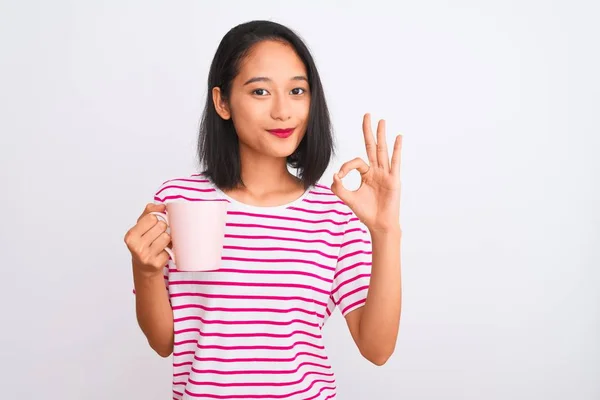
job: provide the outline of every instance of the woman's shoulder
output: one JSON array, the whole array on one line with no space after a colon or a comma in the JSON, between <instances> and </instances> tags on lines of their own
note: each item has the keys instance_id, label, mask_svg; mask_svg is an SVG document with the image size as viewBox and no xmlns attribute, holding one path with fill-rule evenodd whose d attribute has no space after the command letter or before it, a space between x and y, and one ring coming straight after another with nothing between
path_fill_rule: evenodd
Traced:
<instances>
[{"instance_id":1,"label":"woman's shoulder","mask_svg":"<svg viewBox=\"0 0 600 400\"><path fill-rule=\"evenodd\" d=\"M216 197L216 189L212 182L202 173L194 173L187 175L174 177L161 183L155 193L155 201L164 202L171 200L195 200L210 199Z\"/></svg>"},{"instance_id":2,"label":"woman's shoulder","mask_svg":"<svg viewBox=\"0 0 600 400\"><path fill-rule=\"evenodd\" d=\"M327 197L331 197L331 199L337 200L339 199L333 192L330 187L331 186L326 185L320 181L312 185L310 193L316 195L321 195Z\"/></svg>"},{"instance_id":3,"label":"woman's shoulder","mask_svg":"<svg viewBox=\"0 0 600 400\"><path fill-rule=\"evenodd\" d=\"M329 186L319 181L318 183L314 184L305 199L308 202L319 206L322 208L330 209L335 212L345 215L352 215L352 210L343 202L344 201L333 192L330 185Z\"/></svg>"}]
</instances>

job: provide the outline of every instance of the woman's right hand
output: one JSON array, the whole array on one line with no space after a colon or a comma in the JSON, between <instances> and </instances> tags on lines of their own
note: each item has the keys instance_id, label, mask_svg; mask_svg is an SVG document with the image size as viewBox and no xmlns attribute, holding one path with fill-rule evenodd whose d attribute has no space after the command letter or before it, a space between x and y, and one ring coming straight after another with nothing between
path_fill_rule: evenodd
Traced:
<instances>
[{"instance_id":1,"label":"woman's right hand","mask_svg":"<svg viewBox=\"0 0 600 400\"><path fill-rule=\"evenodd\" d=\"M163 270L169 259L169 255L164 249L171 243L171 236L166 232L167 228L166 223L156 217L150 212L159 212L164 213L166 208L164 204L157 204L151 203L146 206L144 211L138 219L136 225L131 228L126 234L124 240L132 256L133 268L137 270L144 275L148 276L163 275Z\"/></svg>"}]
</instances>

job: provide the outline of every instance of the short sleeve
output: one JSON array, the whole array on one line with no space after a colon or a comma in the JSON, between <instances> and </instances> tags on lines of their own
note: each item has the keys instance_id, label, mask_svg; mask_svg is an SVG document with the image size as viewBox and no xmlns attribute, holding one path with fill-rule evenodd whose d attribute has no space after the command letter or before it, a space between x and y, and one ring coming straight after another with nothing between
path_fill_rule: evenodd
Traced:
<instances>
[{"instance_id":1,"label":"short sleeve","mask_svg":"<svg viewBox=\"0 0 600 400\"><path fill-rule=\"evenodd\" d=\"M353 213L346 225L336 265L332 289L332 298L335 304L340 310L344 317L352 311L363 306L366 301L371 275L372 257L372 248L370 236L366 227Z\"/></svg>"}]
</instances>

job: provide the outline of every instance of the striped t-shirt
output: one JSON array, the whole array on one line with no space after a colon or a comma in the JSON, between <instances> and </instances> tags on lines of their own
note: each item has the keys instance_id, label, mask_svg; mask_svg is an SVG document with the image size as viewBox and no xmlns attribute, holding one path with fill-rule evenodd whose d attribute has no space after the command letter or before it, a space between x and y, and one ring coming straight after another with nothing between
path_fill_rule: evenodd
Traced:
<instances>
[{"instance_id":1,"label":"striped t-shirt","mask_svg":"<svg viewBox=\"0 0 600 400\"><path fill-rule=\"evenodd\" d=\"M367 229L351 210L326 186L318 184L309 188L299 199L283 206L262 207L243 204L226 195L204 176L197 174L163 183L155 195L155 203L178 201L228 201L222 264L220 270L205 272L179 272L171 260L164 270L174 318L173 399L291 399L320 400L336 398L336 381L322 340L322 327L336 307L344 315L364 305L370 280L371 262L371 244Z\"/></svg>"}]
</instances>

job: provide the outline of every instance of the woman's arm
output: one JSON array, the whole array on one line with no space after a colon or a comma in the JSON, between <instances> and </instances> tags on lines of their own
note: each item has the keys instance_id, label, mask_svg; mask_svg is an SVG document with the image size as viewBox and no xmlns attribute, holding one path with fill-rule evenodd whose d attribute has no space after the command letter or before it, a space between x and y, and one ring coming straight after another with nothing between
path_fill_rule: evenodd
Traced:
<instances>
[{"instance_id":1,"label":"woman's arm","mask_svg":"<svg viewBox=\"0 0 600 400\"><path fill-rule=\"evenodd\" d=\"M346 317L347 324L353 338L362 355L376 365L383 365L393 353L396 345L400 322L402 293L401 286L401 230L399 226L397 228L386 231L371 231L372 247L372 270L368 293L365 305L349 313Z\"/></svg>"},{"instance_id":2,"label":"woman's arm","mask_svg":"<svg viewBox=\"0 0 600 400\"><path fill-rule=\"evenodd\" d=\"M162 272L154 275L145 275L134 266L133 270L134 282L136 294L136 312L138 324L146 337L152 349L162 357L167 357L172 354L174 341L173 314L172 309L169 301L164 279Z\"/></svg>"},{"instance_id":3,"label":"woman's arm","mask_svg":"<svg viewBox=\"0 0 600 400\"><path fill-rule=\"evenodd\" d=\"M371 232L372 250L372 263L371 278L366 300L364 306L347 314L346 318L353 337L363 355L378 366L385 363L394 350L398 333L401 307L401 297L400 244L401 240L400 215L401 184L400 177L402 135L396 135L391 161L388 154L384 120L380 120L377 127L377 141L372 132L370 114L365 114L363 121L363 131L366 151L369 163L357 158L343 164L338 174L334 174L332 189L352 210ZM354 169L358 170L361 175L361 184L357 191L350 191L344 188L341 179Z\"/></svg>"},{"instance_id":4,"label":"woman's arm","mask_svg":"<svg viewBox=\"0 0 600 400\"><path fill-rule=\"evenodd\" d=\"M166 233L167 225L159 220L150 212L164 212L166 207L162 204L148 204L136 224L125 234L125 242L132 255L132 264L134 284L136 296L136 314L138 323L150 345L160 356L167 357L172 353L174 337L173 314L165 282L165 269L170 256L164 250L171 240L170 235Z\"/></svg>"}]
</instances>

